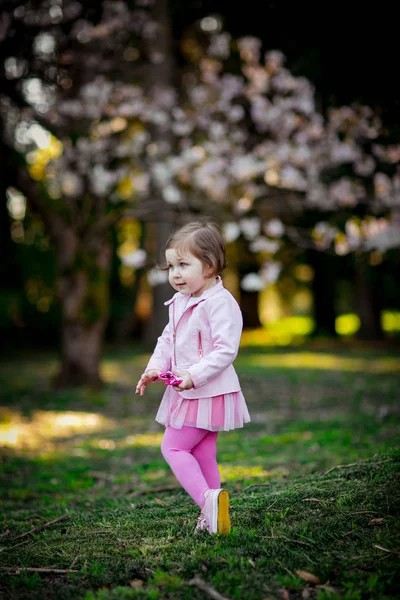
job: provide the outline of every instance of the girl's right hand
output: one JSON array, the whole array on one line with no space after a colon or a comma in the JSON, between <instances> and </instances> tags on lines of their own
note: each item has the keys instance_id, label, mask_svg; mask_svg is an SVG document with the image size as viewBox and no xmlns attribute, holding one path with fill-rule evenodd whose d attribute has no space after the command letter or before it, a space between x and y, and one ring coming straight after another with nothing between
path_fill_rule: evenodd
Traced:
<instances>
[{"instance_id":1,"label":"girl's right hand","mask_svg":"<svg viewBox=\"0 0 400 600\"><path fill-rule=\"evenodd\" d=\"M158 380L158 376L161 371L155 370L150 370L144 373L143 373L140 379L137 384L136 389L136 394L140 394L142 397L144 394L145 388L151 383L152 383L157 380Z\"/></svg>"}]
</instances>

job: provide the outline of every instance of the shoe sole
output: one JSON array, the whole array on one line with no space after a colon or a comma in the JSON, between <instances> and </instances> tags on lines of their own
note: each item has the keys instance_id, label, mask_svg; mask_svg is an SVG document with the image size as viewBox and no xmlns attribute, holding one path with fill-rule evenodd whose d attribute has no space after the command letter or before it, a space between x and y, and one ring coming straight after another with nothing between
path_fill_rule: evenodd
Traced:
<instances>
[{"instance_id":1,"label":"shoe sole","mask_svg":"<svg viewBox=\"0 0 400 600\"><path fill-rule=\"evenodd\" d=\"M221 490L218 496L218 507L217 530L218 534L222 535L226 535L230 533L231 527L231 522L229 514L229 493L225 490Z\"/></svg>"}]
</instances>

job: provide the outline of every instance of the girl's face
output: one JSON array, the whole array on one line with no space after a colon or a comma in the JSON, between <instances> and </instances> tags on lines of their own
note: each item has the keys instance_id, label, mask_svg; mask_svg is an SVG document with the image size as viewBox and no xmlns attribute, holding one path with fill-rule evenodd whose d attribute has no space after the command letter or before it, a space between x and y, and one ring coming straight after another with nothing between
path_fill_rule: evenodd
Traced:
<instances>
[{"instance_id":1,"label":"girl's face","mask_svg":"<svg viewBox=\"0 0 400 600\"><path fill-rule=\"evenodd\" d=\"M184 252L171 248L166 250L166 260L169 267L169 281L172 287L183 294L191 293L193 296L198 297L207 289L216 284L216 276L210 276L211 269L208 266L203 264L200 260L188 251Z\"/></svg>"}]
</instances>

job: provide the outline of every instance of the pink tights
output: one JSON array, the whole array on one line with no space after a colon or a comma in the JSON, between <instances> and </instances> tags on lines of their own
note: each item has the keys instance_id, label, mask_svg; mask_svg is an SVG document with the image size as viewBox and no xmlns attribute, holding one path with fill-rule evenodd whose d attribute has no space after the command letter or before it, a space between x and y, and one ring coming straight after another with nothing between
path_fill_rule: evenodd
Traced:
<instances>
[{"instance_id":1,"label":"pink tights","mask_svg":"<svg viewBox=\"0 0 400 600\"><path fill-rule=\"evenodd\" d=\"M216 444L218 433L193 427L183 426L180 430L167 425L161 446L162 453L178 481L199 507L204 508L204 492L210 488L215 489L220 487L220 477L216 457Z\"/></svg>"}]
</instances>

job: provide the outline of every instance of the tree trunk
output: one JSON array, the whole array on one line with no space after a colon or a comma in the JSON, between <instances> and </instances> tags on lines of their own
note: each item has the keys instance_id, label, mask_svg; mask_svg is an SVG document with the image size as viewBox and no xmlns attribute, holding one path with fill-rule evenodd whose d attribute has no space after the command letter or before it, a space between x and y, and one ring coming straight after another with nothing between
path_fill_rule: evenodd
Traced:
<instances>
[{"instance_id":1,"label":"tree trunk","mask_svg":"<svg viewBox=\"0 0 400 600\"><path fill-rule=\"evenodd\" d=\"M151 317L146 324L144 340L144 347L149 350L153 349L158 337L162 332L168 320L168 312L167 307L163 305L175 293L168 282L153 286L153 293ZM156 260L162 263L165 259L164 253L165 245L169 236L177 226L172 225L172 220L168 219L155 223L153 228L150 223L146 227L154 231L156 251Z\"/></svg>"},{"instance_id":2,"label":"tree trunk","mask_svg":"<svg viewBox=\"0 0 400 600\"><path fill-rule=\"evenodd\" d=\"M357 334L357 338L363 340L380 340L384 338L381 323L382 289L382 285L379 267L372 267L368 264L366 256L361 255L356 257L355 267L356 271L355 275L356 291L357 311L360 321L360 328Z\"/></svg>"},{"instance_id":3,"label":"tree trunk","mask_svg":"<svg viewBox=\"0 0 400 600\"><path fill-rule=\"evenodd\" d=\"M335 337L337 334L335 326L336 311L335 308L335 294L337 266L337 258L314 250L310 250L308 254L308 260L310 265L314 271L314 276L312 281L313 309L314 324L313 337Z\"/></svg>"},{"instance_id":4,"label":"tree trunk","mask_svg":"<svg viewBox=\"0 0 400 600\"><path fill-rule=\"evenodd\" d=\"M259 292L250 292L242 290L240 292L240 304L243 317L243 325L244 329L256 328L261 327L261 323L259 317L259 311L258 307L259 299Z\"/></svg>"},{"instance_id":5,"label":"tree trunk","mask_svg":"<svg viewBox=\"0 0 400 600\"><path fill-rule=\"evenodd\" d=\"M243 327L248 329L261 327L261 323L259 317L259 292L255 291L247 291L240 288L240 305L243 317ZM236 250L237 254L237 265L240 282L247 274L258 272L259 268L255 254L249 251L248 242L242 237L240 237L237 242L237 246Z\"/></svg>"},{"instance_id":6,"label":"tree trunk","mask_svg":"<svg viewBox=\"0 0 400 600\"><path fill-rule=\"evenodd\" d=\"M174 87L177 77L176 65L169 7L167 0L156 0L152 13L154 20L160 25L157 37L153 44L153 52L163 57L162 61L153 63L147 67L143 88L151 94L157 93L157 88L165 88ZM164 252L167 239L179 225L177 221L177 212L172 205L165 202L159 189L154 186L152 191L153 198L157 198L159 207L154 220L149 225L155 236L155 254L157 262L165 259ZM158 337L162 332L168 320L168 312L163 303L170 298L174 292L168 282L153 287L152 315L145 327L144 338L144 346L148 349L152 349ZM159 141L168 141L172 146L173 136L162 127L152 126L152 137L155 144Z\"/></svg>"},{"instance_id":7,"label":"tree trunk","mask_svg":"<svg viewBox=\"0 0 400 600\"><path fill-rule=\"evenodd\" d=\"M59 281L59 292L62 310L62 368L55 380L56 386L68 386L87 385L96 388L101 384L101 380L99 371L103 337L109 314L109 283L112 255L112 246L110 242L103 241L98 250L89 255L86 250L82 248L77 249L85 256L85 268L78 268L71 272L64 272Z\"/></svg>"}]
</instances>

